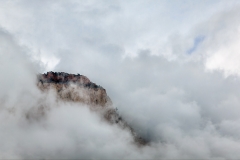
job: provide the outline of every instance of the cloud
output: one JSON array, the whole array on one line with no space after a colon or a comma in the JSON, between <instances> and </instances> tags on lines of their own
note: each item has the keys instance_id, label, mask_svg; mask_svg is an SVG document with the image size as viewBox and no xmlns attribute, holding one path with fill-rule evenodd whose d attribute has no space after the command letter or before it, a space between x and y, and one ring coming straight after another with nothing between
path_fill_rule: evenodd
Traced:
<instances>
[{"instance_id":1,"label":"cloud","mask_svg":"<svg viewBox=\"0 0 240 160\"><path fill-rule=\"evenodd\" d=\"M2 74L0 84L1 88L0 97L0 132L0 143L3 144L0 148L0 158L5 159L13 158L15 159L38 158L87 158L111 158L114 156L125 158L134 158L149 157L149 155L141 153L135 144L130 131L122 129L116 125L112 125L106 122L101 114L91 111L89 106L67 102L62 102L56 99L56 93L52 90L46 93L40 92L36 85L36 77L41 67L39 63L27 56L27 48L20 46L10 33L0 30L1 63L0 69Z\"/></svg>"},{"instance_id":2,"label":"cloud","mask_svg":"<svg viewBox=\"0 0 240 160\"><path fill-rule=\"evenodd\" d=\"M224 78L220 72L206 72L204 60L200 62L189 61L185 62L177 61L170 61L160 56L154 56L147 52L141 52L138 57L119 60L111 58L112 61L106 61L106 56L101 57L89 64L82 62L78 64L71 64L81 69L88 65L87 69L92 79L98 80L100 85L106 86L108 93L121 114L134 128L139 133L145 138L151 141L152 150L151 157L180 158L178 157L187 158L195 157L202 158L215 158L226 157L234 158L239 157L234 148L226 149L228 145L239 147L238 136L234 136L237 129L225 131L226 121L235 122L239 120L238 112L239 98L239 80L232 78ZM70 62L62 60L55 69L60 70L65 68L63 64L68 64L73 61L69 58ZM71 55L76 59L82 59L77 53ZM68 68L70 72L76 72L77 68ZM102 65L96 62L101 61L106 62ZM164 150L164 152L156 152L160 150ZM150 153L146 151L145 154Z\"/></svg>"},{"instance_id":3,"label":"cloud","mask_svg":"<svg viewBox=\"0 0 240 160\"><path fill-rule=\"evenodd\" d=\"M100 158L178 158L239 158L239 114L240 95L238 44L239 25L237 20L239 16L238 1L213 1L209 2L189 1L175 2L165 1L133 2L113 1L64 2L42 1L35 4L28 1L22 1L17 4L13 2L9 3L0 2L6 9L1 10L0 22L5 30L0 32L0 57L1 64L0 69L4 76L0 78L1 120L0 135L1 149L3 158L30 158L34 157L45 158ZM150 145L142 148L137 148L131 143L132 139L129 132L110 125L104 122L99 115L88 110L86 106L80 106L76 104L56 102L54 91L47 94L40 93L35 86L35 74L50 68L57 71L83 74L96 83L104 87L122 116L137 132L150 141ZM37 110L40 105L46 109L46 114L42 117ZM30 120L26 118L26 113L32 114ZM38 60L43 61L45 65L41 64ZM12 33L16 40L11 37Z\"/></svg>"},{"instance_id":4,"label":"cloud","mask_svg":"<svg viewBox=\"0 0 240 160\"><path fill-rule=\"evenodd\" d=\"M237 7L232 10L217 16L213 18L214 22L212 28L207 31L212 33L206 33L210 35L207 40L206 45L203 46L203 48L202 52L205 52L207 58L206 59L206 67L210 70L218 70L223 71L225 76L227 77L228 76L235 75L239 76L239 50L238 52L239 48L238 46L239 42L238 32L239 34L239 24L236 20L239 15L238 7Z\"/></svg>"}]
</instances>

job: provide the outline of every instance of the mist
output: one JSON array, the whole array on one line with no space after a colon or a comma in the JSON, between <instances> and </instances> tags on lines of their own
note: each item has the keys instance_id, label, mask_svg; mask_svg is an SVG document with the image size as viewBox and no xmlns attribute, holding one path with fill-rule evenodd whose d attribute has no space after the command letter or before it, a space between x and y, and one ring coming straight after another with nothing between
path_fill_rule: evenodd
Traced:
<instances>
[{"instance_id":1,"label":"mist","mask_svg":"<svg viewBox=\"0 0 240 160\"><path fill-rule=\"evenodd\" d=\"M238 114L240 110L239 47L239 1L213 1L209 2L191 1L141 1L137 2L113 1L78 1L51 1L31 2L27 0L23 0L18 3L1 1L0 20L0 116L0 158L5 159L52 159L110 159L114 158L123 159L154 159L158 158L177 159L197 159L201 158L236 159L240 157L239 148L240 118ZM113 104L123 118L140 136L149 141L148 145L141 147L134 144L130 131L122 129L116 125L107 123L99 113L91 111L89 106L78 103L59 101L54 90L47 92L42 92L36 87L37 74L52 70L85 75L93 82L104 87Z\"/></svg>"}]
</instances>

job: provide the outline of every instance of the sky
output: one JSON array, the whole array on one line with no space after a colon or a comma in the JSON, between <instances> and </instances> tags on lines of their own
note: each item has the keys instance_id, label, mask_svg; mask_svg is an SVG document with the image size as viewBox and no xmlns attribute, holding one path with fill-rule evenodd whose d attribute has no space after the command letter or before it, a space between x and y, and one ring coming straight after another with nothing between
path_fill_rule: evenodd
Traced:
<instances>
[{"instance_id":1,"label":"sky","mask_svg":"<svg viewBox=\"0 0 240 160\"><path fill-rule=\"evenodd\" d=\"M33 1L29 0L16 0L8 1L0 0L0 125L0 159L52 158L59 159L79 158L100 159L154 159L158 158L173 159L232 159L240 159L240 115L240 35L240 1L236 0L169 0L140 0L136 1L112 0L60 0L56 1L52 0ZM133 144L130 132L104 122L99 115L89 110L89 106L70 103L57 102L55 92L43 93L36 87L36 74L48 71L64 72L85 75L93 82L104 87L113 103L121 115L139 134L151 143L147 146L139 148ZM38 106L43 106L46 113L40 115L37 110ZM31 114L30 118L26 118L25 114Z\"/></svg>"}]
</instances>

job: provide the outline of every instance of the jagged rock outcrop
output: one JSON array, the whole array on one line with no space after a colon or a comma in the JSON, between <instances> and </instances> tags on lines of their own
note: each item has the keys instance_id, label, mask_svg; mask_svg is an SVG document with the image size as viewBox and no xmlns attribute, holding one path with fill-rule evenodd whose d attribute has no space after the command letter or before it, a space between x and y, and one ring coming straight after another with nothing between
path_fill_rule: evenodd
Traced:
<instances>
[{"instance_id":1,"label":"jagged rock outcrop","mask_svg":"<svg viewBox=\"0 0 240 160\"><path fill-rule=\"evenodd\" d=\"M38 87L42 90L44 90L52 88L56 89L57 92L59 97L64 100L75 101L96 106L102 106L102 107L106 106L111 105L111 101L109 97L107 95L106 90L102 87L91 82L88 78L84 76L79 74L75 75L76 74L70 74L62 72L47 72L46 74L42 74L38 75Z\"/></svg>"},{"instance_id":2,"label":"jagged rock outcrop","mask_svg":"<svg viewBox=\"0 0 240 160\"><path fill-rule=\"evenodd\" d=\"M56 91L57 95L60 100L68 101L72 101L81 103L86 104L91 107L92 110L97 110L103 113L103 117L110 123L114 124L118 124L121 128L129 130L132 134L136 143L140 146L148 144L147 142L139 136L136 133L122 118L118 113L116 109L112 107L112 103L106 92L104 88L90 81L86 76L78 74L70 74L62 72L48 72L45 74L39 74L38 79L37 86L43 91L48 91L49 89L53 89Z\"/></svg>"}]
</instances>

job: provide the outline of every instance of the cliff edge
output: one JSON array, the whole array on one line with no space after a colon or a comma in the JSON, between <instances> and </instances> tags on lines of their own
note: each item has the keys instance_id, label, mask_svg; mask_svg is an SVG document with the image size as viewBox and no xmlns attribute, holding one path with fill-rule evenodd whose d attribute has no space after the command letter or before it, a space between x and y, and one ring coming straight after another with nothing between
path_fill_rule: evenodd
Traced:
<instances>
[{"instance_id":1,"label":"cliff edge","mask_svg":"<svg viewBox=\"0 0 240 160\"><path fill-rule=\"evenodd\" d=\"M106 90L102 87L90 81L86 76L78 74L70 74L63 72L49 72L42 74L37 75L37 85L42 92L52 89L56 91L57 95L60 100L74 102L78 103L87 104L92 110L99 111L102 113L104 119L108 122L112 124L116 124L123 129L126 129L130 131L133 137L134 141L138 146L142 146L147 144L147 141L140 137L126 121L120 116L115 108L113 108L112 101L108 96Z\"/></svg>"}]
</instances>

